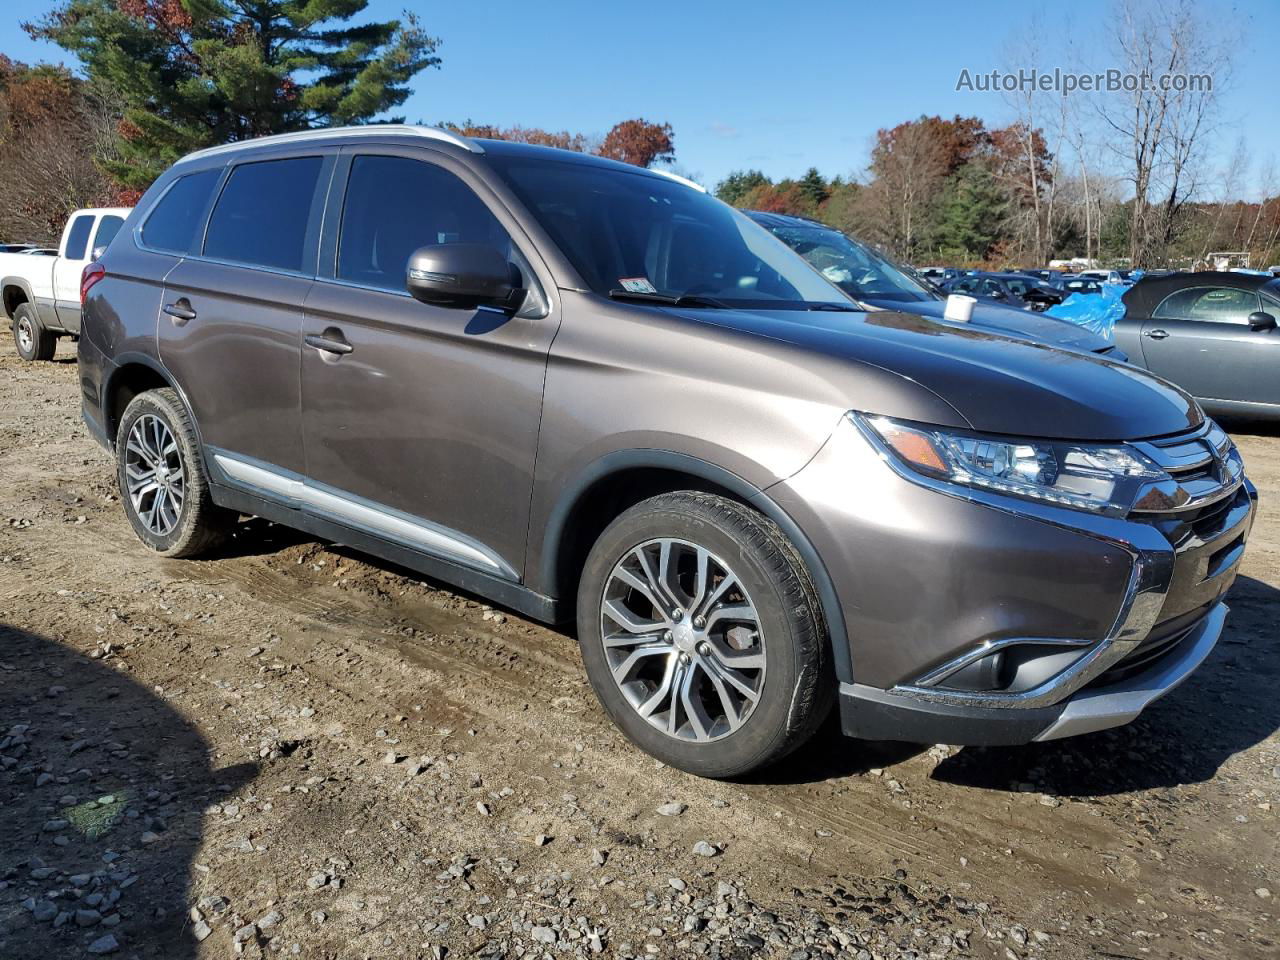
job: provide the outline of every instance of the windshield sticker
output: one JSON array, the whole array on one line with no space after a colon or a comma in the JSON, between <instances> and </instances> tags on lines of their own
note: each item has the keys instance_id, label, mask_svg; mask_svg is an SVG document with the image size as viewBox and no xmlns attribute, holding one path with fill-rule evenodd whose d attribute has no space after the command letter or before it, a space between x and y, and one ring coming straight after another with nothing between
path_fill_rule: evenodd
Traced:
<instances>
[{"instance_id":1,"label":"windshield sticker","mask_svg":"<svg viewBox=\"0 0 1280 960\"><path fill-rule=\"evenodd\" d=\"M633 278L620 278L619 282L623 290L632 293L654 294L658 292L651 282L645 277L635 277Z\"/></svg>"}]
</instances>

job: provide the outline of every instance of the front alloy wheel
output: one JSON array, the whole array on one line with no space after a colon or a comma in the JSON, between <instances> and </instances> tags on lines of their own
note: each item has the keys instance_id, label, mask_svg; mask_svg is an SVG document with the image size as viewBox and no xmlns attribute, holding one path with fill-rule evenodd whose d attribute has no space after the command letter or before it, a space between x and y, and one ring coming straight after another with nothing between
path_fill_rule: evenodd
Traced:
<instances>
[{"instance_id":1,"label":"front alloy wheel","mask_svg":"<svg viewBox=\"0 0 1280 960\"><path fill-rule=\"evenodd\" d=\"M766 657L763 633L754 604L739 579L722 559L700 546L682 539L664 538L638 545L612 569L601 603L601 634L612 677L629 704L646 722L671 737L698 742L714 741L737 730L750 716L759 701L765 679Z\"/></svg>"},{"instance_id":2,"label":"front alloy wheel","mask_svg":"<svg viewBox=\"0 0 1280 960\"><path fill-rule=\"evenodd\" d=\"M708 492L682 491L653 496L621 513L599 536L585 562L578 592L577 617L580 650L592 687L611 718L631 740L664 763L701 776L725 778L741 775L777 761L805 741L828 713L836 691L822 611L810 575L790 541L771 520L743 504Z\"/></svg>"}]
</instances>

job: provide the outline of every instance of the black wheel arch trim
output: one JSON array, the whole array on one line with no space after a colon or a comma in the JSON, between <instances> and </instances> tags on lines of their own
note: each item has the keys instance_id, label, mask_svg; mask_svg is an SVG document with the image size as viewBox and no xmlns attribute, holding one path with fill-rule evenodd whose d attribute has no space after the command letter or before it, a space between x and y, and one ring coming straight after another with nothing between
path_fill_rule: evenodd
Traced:
<instances>
[{"instance_id":1,"label":"black wheel arch trim","mask_svg":"<svg viewBox=\"0 0 1280 960\"><path fill-rule=\"evenodd\" d=\"M201 458L205 460L206 474L209 470L199 422L184 390L161 362L151 355L138 351L127 351L116 356L110 361L111 369L103 379L100 391L99 403L103 418L103 431L107 435L113 451L119 424L111 424L108 402L118 378L127 367L140 365L148 368L162 379L169 387L175 391L190 417L195 432Z\"/></svg>"},{"instance_id":2,"label":"black wheel arch trim","mask_svg":"<svg viewBox=\"0 0 1280 960\"><path fill-rule=\"evenodd\" d=\"M555 595L562 547L567 542L566 527L575 507L596 484L610 476L638 469L663 469L687 474L724 488L764 514L780 528L798 552L814 582L827 626L837 678L842 682L853 683L852 660L846 625L833 582L816 549L793 518L756 485L727 469L688 454L662 449L627 449L606 454L583 469L562 491L550 513L544 530L539 569L539 584L544 591Z\"/></svg>"}]
</instances>

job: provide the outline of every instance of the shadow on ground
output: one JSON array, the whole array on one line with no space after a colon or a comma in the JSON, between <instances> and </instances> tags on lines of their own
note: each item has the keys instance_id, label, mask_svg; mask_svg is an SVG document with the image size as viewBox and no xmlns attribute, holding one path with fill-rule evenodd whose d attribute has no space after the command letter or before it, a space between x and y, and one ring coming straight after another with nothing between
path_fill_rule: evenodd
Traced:
<instances>
[{"instance_id":1,"label":"shadow on ground","mask_svg":"<svg viewBox=\"0 0 1280 960\"><path fill-rule=\"evenodd\" d=\"M1265 740L1280 727L1280 640L1276 628L1276 612L1280 607L1280 590L1253 578L1240 577L1226 598L1231 610L1223 636L1210 658L1180 687L1158 701L1127 726L1077 738L1010 748L968 748L937 765L932 776L937 781L999 790L1015 790L1028 781L1041 791L1060 796L1100 796L1210 781L1228 758Z\"/></svg>"},{"instance_id":2,"label":"shadow on ground","mask_svg":"<svg viewBox=\"0 0 1280 960\"><path fill-rule=\"evenodd\" d=\"M138 684L112 662L89 659L66 644L0 624L0 958L81 957L98 954L178 960L195 956L188 887L201 837L202 810L254 777L252 763L213 770L208 746L194 727L153 691Z\"/></svg>"}]
</instances>

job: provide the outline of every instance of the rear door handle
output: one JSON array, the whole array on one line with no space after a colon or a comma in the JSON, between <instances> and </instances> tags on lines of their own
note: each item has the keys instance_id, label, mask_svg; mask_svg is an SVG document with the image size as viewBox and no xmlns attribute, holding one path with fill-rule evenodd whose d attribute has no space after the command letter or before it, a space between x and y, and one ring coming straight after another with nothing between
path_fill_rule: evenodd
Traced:
<instances>
[{"instance_id":1,"label":"rear door handle","mask_svg":"<svg viewBox=\"0 0 1280 960\"><path fill-rule=\"evenodd\" d=\"M314 348L330 353L340 355L350 354L354 349L352 345L343 340L324 335L305 335L304 340L305 344Z\"/></svg>"},{"instance_id":2,"label":"rear door handle","mask_svg":"<svg viewBox=\"0 0 1280 960\"><path fill-rule=\"evenodd\" d=\"M1160 340L1169 337L1169 333L1163 329L1158 328L1146 332L1145 335L1151 339Z\"/></svg>"},{"instance_id":3,"label":"rear door handle","mask_svg":"<svg viewBox=\"0 0 1280 960\"><path fill-rule=\"evenodd\" d=\"M178 321L185 322L195 319L197 315L196 311L192 308L189 301L185 298L181 298L174 303L166 304L162 307L163 312Z\"/></svg>"}]
</instances>

